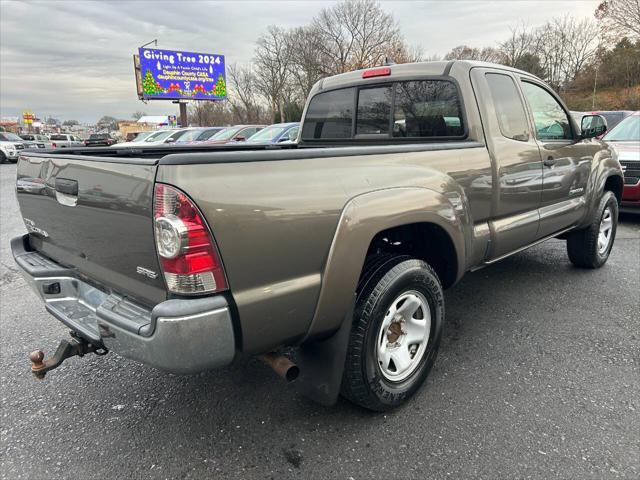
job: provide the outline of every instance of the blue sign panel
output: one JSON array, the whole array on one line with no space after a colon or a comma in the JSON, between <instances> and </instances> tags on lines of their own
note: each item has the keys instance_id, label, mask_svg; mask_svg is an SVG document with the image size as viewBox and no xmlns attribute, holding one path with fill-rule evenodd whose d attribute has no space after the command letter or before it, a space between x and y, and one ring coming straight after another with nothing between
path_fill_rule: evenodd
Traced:
<instances>
[{"instance_id":1,"label":"blue sign panel","mask_svg":"<svg viewBox=\"0 0 640 480\"><path fill-rule=\"evenodd\" d=\"M220 55L178 51L141 48L139 52L142 96L146 99L184 99L207 100L224 100L227 96L224 56Z\"/></svg>"}]
</instances>

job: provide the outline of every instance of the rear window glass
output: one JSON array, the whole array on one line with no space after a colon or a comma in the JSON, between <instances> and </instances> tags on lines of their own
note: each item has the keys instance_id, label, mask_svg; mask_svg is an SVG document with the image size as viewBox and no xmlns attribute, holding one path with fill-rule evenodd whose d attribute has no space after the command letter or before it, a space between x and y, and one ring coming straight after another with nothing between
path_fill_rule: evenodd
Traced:
<instances>
[{"instance_id":1,"label":"rear window glass","mask_svg":"<svg viewBox=\"0 0 640 480\"><path fill-rule=\"evenodd\" d=\"M305 119L302 136L306 139L347 139L352 137L352 125L355 88L346 88L327 92L317 95L310 102Z\"/></svg>"},{"instance_id":2,"label":"rear window glass","mask_svg":"<svg viewBox=\"0 0 640 480\"><path fill-rule=\"evenodd\" d=\"M455 137L464 135L464 130L461 107L456 87L451 81L421 81L399 82L396 86L393 133L393 137Z\"/></svg>"},{"instance_id":3,"label":"rear window glass","mask_svg":"<svg viewBox=\"0 0 640 480\"><path fill-rule=\"evenodd\" d=\"M53 140L67 140L67 136L65 135L51 135L50 139Z\"/></svg>"},{"instance_id":4,"label":"rear window glass","mask_svg":"<svg viewBox=\"0 0 640 480\"><path fill-rule=\"evenodd\" d=\"M365 138L370 135L380 136L384 138L447 138L464 136L465 130L461 105L457 89L454 83L446 80L421 80L360 87L357 92L357 102L356 119L353 118L355 87L321 93L312 98L307 111L302 134L303 140L334 139L352 139L355 132L356 138Z\"/></svg>"},{"instance_id":5,"label":"rear window glass","mask_svg":"<svg viewBox=\"0 0 640 480\"><path fill-rule=\"evenodd\" d=\"M391 98L391 86L383 86L385 87L368 88L360 89L358 97L356 135L371 134L388 134L390 126Z\"/></svg>"}]
</instances>

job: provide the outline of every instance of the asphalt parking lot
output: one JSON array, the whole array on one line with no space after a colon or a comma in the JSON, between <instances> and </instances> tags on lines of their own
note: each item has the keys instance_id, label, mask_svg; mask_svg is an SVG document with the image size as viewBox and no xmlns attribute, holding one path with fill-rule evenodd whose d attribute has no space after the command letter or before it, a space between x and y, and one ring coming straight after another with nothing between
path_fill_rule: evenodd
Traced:
<instances>
[{"instance_id":1,"label":"asphalt parking lot","mask_svg":"<svg viewBox=\"0 0 640 480\"><path fill-rule=\"evenodd\" d=\"M0 373L1 377L0 472L1 479L274 478L364 479L379 478L478 478L595 479L640 477L640 216L623 215L610 261L598 271L577 270L568 263L564 242L556 239L470 275L446 293L447 323L440 354L427 384L407 406L386 415L366 412L342 400L334 408L323 408L298 395L259 362L252 360L221 370L190 377L171 376L111 354L70 360L39 383L29 374L28 352L40 347L50 354L67 330L47 313L20 276L10 254L9 239L25 231L14 196L15 165L0 165L0 243L2 269L0 279Z\"/></svg>"}]
</instances>

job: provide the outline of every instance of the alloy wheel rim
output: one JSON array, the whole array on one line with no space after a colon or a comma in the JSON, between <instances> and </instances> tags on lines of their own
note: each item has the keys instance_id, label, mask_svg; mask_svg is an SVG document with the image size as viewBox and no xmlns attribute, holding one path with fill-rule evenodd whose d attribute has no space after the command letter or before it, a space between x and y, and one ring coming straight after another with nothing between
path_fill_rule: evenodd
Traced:
<instances>
[{"instance_id":1,"label":"alloy wheel rim","mask_svg":"<svg viewBox=\"0 0 640 480\"><path fill-rule=\"evenodd\" d=\"M607 250L611 241L611 236L613 228L613 216L610 208L608 206L604 211L600 224L599 228L598 241L598 251L600 255L604 254Z\"/></svg>"},{"instance_id":2,"label":"alloy wheel rim","mask_svg":"<svg viewBox=\"0 0 640 480\"><path fill-rule=\"evenodd\" d=\"M398 296L391 304L385 315L377 334L376 341L376 358L382 375L385 379L396 382L405 380L416 370L425 354L430 336L431 328L431 312L427 301L424 295L416 291L407 291Z\"/></svg>"}]
</instances>

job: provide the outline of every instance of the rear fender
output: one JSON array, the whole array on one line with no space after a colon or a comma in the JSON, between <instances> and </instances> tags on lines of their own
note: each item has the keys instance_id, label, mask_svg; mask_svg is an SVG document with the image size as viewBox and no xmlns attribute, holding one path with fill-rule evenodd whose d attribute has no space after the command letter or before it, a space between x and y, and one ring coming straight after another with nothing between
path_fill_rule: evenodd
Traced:
<instances>
[{"instance_id":1,"label":"rear fender","mask_svg":"<svg viewBox=\"0 0 640 480\"><path fill-rule=\"evenodd\" d=\"M461 277L465 269L465 238L463 225L466 221L464 197L458 197L460 202L450 201L448 196L425 188L409 187L378 190L355 197L349 201L343 210L334 236L322 278L321 290L313 319L303 342L315 338L320 338L338 329L352 305L353 298L369 246L377 233L390 228L415 223L426 222L438 225L448 234L456 250L458 268L457 279Z\"/></svg>"}]
</instances>

